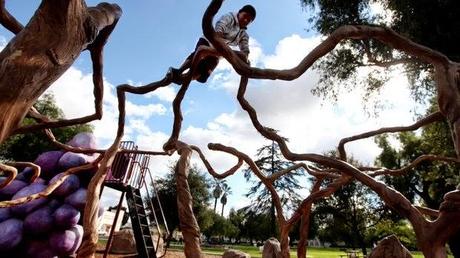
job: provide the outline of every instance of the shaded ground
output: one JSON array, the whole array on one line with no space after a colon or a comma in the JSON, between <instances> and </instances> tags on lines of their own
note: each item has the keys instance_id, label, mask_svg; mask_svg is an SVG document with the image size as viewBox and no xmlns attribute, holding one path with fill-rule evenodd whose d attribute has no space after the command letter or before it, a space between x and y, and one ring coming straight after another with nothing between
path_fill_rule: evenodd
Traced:
<instances>
[{"instance_id":1,"label":"shaded ground","mask_svg":"<svg viewBox=\"0 0 460 258\"><path fill-rule=\"evenodd\" d=\"M168 251L168 252L164 258L185 258L185 256L183 252L179 251ZM138 256L129 255L125 255L127 254L121 255L110 254L106 257L111 258L133 258ZM214 255L204 254L204 257L207 258L219 258L222 256L218 255ZM103 257L103 253L97 253L96 256L96 258L101 258Z\"/></svg>"}]
</instances>

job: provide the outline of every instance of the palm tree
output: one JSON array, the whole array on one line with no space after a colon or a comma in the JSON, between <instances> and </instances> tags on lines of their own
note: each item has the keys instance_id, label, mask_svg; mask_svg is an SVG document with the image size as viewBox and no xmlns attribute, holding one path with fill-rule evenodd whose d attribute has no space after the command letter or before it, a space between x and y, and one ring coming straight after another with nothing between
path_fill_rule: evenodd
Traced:
<instances>
[{"instance_id":1,"label":"palm tree","mask_svg":"<svg viewBox=\"0 0 460 258\"><path fill-rule=\"evenodd\" d=\"M215 180L216 181L212 184L214 185L213 196L215 199L214 210L214 214L216 211L216 207L218 198L220 197L222 193L221 184L225 182L225 180L221 181Z\"/></svg>"},{"instance_id":2,"label":"palm tree","mask_svg":"<svg viewBox=\"0 0 460 258\"><path fill-rule=\"evenodd\" d=\"M227 203L227 195L231 194L232 192L230 187L224 182L222 184L222 190L223 194L220 200L222 207L221 216L223 216L224 208Z\"/></svg>"}]
</instances>

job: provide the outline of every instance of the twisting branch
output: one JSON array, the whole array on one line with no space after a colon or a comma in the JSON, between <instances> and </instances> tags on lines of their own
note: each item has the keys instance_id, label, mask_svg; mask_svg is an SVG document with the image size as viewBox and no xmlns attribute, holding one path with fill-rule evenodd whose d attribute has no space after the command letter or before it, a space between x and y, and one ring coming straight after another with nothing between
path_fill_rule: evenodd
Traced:
<instances>
[{"instance_id":1,"label":"twisting branch","mask_svg":"<svg viewBox=\"0 0 460 258\"><path fill-rule=\"evenodd\" d=\"M181 87L173 101L173 107L174 119L172 131L170 137L167 141L163 146L164 150L172 154L174 151L175 144L179 137L180 132L183 119L181 109L181 104L187 90L191 81L196 70L197 65L200 60L206 56L211 55L215 55L215 51L208 47L200 47L196 52L193 58L189 73L185 77Z\"/></svg>"},{"instance_id":2,"label":"twisting branch","mask_svg":"<svg viewBox=\"0 0 460 258\"><path fill-rule=\"evenodd\" d=\"M430 241L435 239L427 240L427 236L426 231L438 231L448 217L449 218L454 214L448 214L436 224L430 224L423 216L418 209L413 206L410 201L397 191L376 180L344 161L331 158L316 154L304 154L292 153L288 147L284 139L273 131L261 125L257 118L257 114L254 109L247 101L244 96L248 81L247 77L242 77L238 94L238 99L243 109L247 111L254 127L265 137L277 142L283 155L288 159L294 161L303 160L318 163L340 171L349 176L334 180L336 184L347 183L347 177L352 177L358 180L370 188L379 195L388 206L410 221L416 234L418 243L426 256L431 257L435 257L432 253L445 251L444 246L445 242L433 248ZM324 194L326 192L321 190L316 193L311 195L307 199L315 198L315 195ZM456 231L443 232L443 237L452 235ZM295 216L301 216L301 212L296 212L291 219L295 218ZM307 200L301 205L306 205ZM429 235L428 237L434 237L433 235Z\"/></svg>"},{"instance_id":3,"label":"twisting branch","mask_svg":"<svg viewBox=\"0 0 460 258\"><path fill-rule=\"evenodd\" d=\"M104 149L93 149L78 147L71 146L67 144L62 143L57 140L51 130L52 129L45 129L44 131L49 140L56 146L61 149L72 152L79 153L91 154L94 153L104 153L107 151Z\"/></svg>"},{"instance_id":4,"label":"twisting branch","mask_svg":"<svg viewBox=\"0 0 460 258\"><path fill-rule=\"evenodd\" d=\"M297 164L285 170L278 172L272 177L264 175L250 157L234 148L225 146L221 144L209 143L208 147L213 150L217 150L225 152L244 160L244 161L264 185L270 193L276 210L277 218L280 229L281 255L284 257L289 257L289 244L288 235L293 225L300 218L295 215L286 222L283 212L280 198L273 185L275 180L296 168L306 168L308 172L310 169L303 163ZM321 195L316 194L319 192L315 187L315 193L312 193L309 197L313 195L314 197L303 202L301 206L295 211L304 214L306 209L308 209L308 205L311 207L312 202L318 198L323 197L336 191L340 187L351 179L351 177L345 177L345 180L339 181L344 184L333 184L339 179L334 180L332 184L336 187L332 188L329 188L327 192L322 191ZM331 176L338 179L337 174L323 173L316 172L318 176L317 179L321 181L323 178ZM320 183L317 186L319 189Z\"/></svg>"},{"instance_id":5,"label":"twisting branch","mask_svg":"<svg viewBox=\"0 0 460 258\"><path fill-rule=\"evenodd\" d=\"M294 68L284 70L266 69L262 69L251 67L243 61L239 59L235 53L227 46L223 40L216 35L212 22L213 19L222 4L223 0L213 0L208 7L203 17L202 26L204 36L209 40L219 53L229 61L238 74L247 76L251 78L268 79L292 80L297 78L310 68L314 62L331 51L342 41L346 39L367 39L374 38L394 48L416 57L426 62L436 64L448 64L449 60L446 56L439 52L418 44L408 39L401 36L389 28L385 28L359 25L354 26L348 25L342 26L338 28L333 32L321 43L315 48Z\"/></svg>"},{"instance_id":6,"label":"twisting branch","mask_svg":"<svg viewBox=\"0 0 460 258\"><path fill-rule=\"evenodd\" d=\"M210 174L215 178L219 179L223 179L229 176L234 174L242 165L243 164L243 160L242 159L238 157L238 161L236 165L235 165L227 171L219 174L214 169L204 155L201 150L201 149L196 146L190 144L190 148L198 153L200 158L204 164Z\"/></svg>"},{"instance_id":7,"label":"twisting branch","mask_svg":"<svg viewBox=\"0 0 460 258\"><path fill-rule=\"evenodd\" d=\"M41 167L31 162L7 162L6 165L16 167L23 168L28 167L32 169L33 175L31 176L29 181L32 183L33 182L39 177L41 173ZM0 188L2 188L1 185Z\"/></svg>"},{"instance_id":8,"label":"twisting branch","mask_svg":"<svg viewBox=\"0 0 460 258\"><path fill-rule=\"evenodd\" d=\"M305 206L303 211L302 214L301 221L301 225L299 229L299 234L300 236L297 247L297 254L298 258L306 258L307 252L308 237L309 233L310 219L311 211L313 203L311 202L306 206ZM317 178L311 189L310 193L318 192L320 188L323 181L323 177L318 177L320 178Z\"/></svg>"},{"instance_id":9,"label":"twisting branch","mask_svg":"<svg viewBox=\"0 0 460 258\"><path fill-rule=\"evenodd\" d=\"M0 0L0 24L10 31L15 34L17 34L24 28L22 24L15 19L6 9L5 4L5 0Z\"/></svg>"},{"instance_id":10,"label":"twisting branch","mask_svg":"<svg viewBox=\"0 0 460 258\"><path fill-rule=\"evenodd\" d=\"M105 153L104 157L100 163L100 167L89 183L87 195L87 204L85 207L83 223L84 229L84 234L82 244L78 252L78 258L84 257L84 258L92 256L95 253L98 239L97 228L97 216L99 201L99 195L101 187L110 166L111 166L116 154L120 152L119 148L124 132L126 109L126 92L137 94L143 94L154 91L159 88L167 86L172 83L172 78L167 74L162 80L151 83L144 86L136 87L126 84L117 86L118 109L119 113L117 133L113 143ZM156 154L167 154L160 152L156 152Z\"/></svg>"},{"instance_id":11,"label":"twisting branch","mask_svg":"<svg viewBox=\"0 0 460 258\"><path fill-rule=\"evenodd\" d=\"M439 216L439 211L437 210L426 207L419 206L415 206L421 213L435 218Z\"/></svg>"},{"instance_id":12,"label":"twisting branch","mask_svg":"<svg viewBox=\"0 0 460 258\"><path fill-rule=\"evenodd\" d=\"M306 164L302 162L294 165L281 171L276 172L268 176L267 175L267 179L273 183L275 181L280 177L283 176L288 173L299 168L301 168L305 169L308 173L309 174L317 178L338 178L341 176L339 175L340 174L323 171L318 170L310 167Z\"/></svg>"},{"instance_id":13,"label":"twisting branch","mask_svg":"<svg viewBox=\"0 0 460 258\"><path fill-rule=\"evenodd\" d=\"M368 173L369 176L374 177L382 175L386 175L397 176L405 174L405 173L414 168L419 164L422 162L427 161L440 161L456 163L460 163L460 159L456 158L439 156L435 155L421 155L408 165L402 168L398 169L393 169L381 168L374 171L370 173Z\"/></svg>"},{"instance_id":14,"label":"twisting branch","mask_svg":"<svg viewBox=\"0 0 460 258\"><path fill-rule=\"evenodd\" d=\"M62 176L57 180L51 184L46 187L42 192L34 194L13 200L4 201L0 202L0 208L3 208L15 206L25 203L29 202L36 199L49 196L52 192L62 184L70 175L86 170L96 167L102 156L94 161L94 162L77 167L71 168L64 172Z\"/></svg>"},{"instance_id":15,"label":"twisting branch","mask_svg":"<svg viewBox=\"0 0 460 258\"><path fill-rule=\"evenodd\" d=\"M398 132L413 131L418 129L423 126L439 121L443 121L444 117L441 112L437 111L420 120L413 124L408 126L386 127L371 131L367 132L357 135L341 139L339 143L338 148L339 153L342 160L346 160L345 144L349 142L358 140L378 135L385 133L391 133Z\"/></svg>"},{"instance_id":16,"label":"twisting branch","mask_svg":"<svg viewBox=\"0 0 460 258\"><path fill-rule=\"evenodd\" d=\"M83 153L87 154L96 153L103 153L107 150L97 149L92 149L77 147L75 147L59 142L55 137L51 130L52 129L44 129L45 134L51 142L53 144L59 148L68 151L78 153ZM43 115L37 111L35 107L31 107L31 108L28 113L28 116L34 119L39 122L44 123L45 123L51 120L47 117L48 116Z\"/></svg>"},{"instance_id":17,"label":"twisting branch","mask_svg":"<svg viewBox=\"0 0 460 258\"><path fill-rule=\"evenodd\" d=\"M16 177L18 173L17 169L14 167L10 165L0 163L0 171L2 171L7 174L8 174L8 176L0 185L0 189L5 187L9 185Z\"/></svg>"},{"instance_id":18,"label":"twisting branch","mask_svg":"<svg viewBox=\"0 0 460 258\"><path fill-rule=\"evenodd\" d=\"M270 193L272 197L278 217L280 224L284 224L285 220L282 209L281 204L281 200L272 183L260 170L253 160L246 154L243 153L234 148L215 143L208 144L209 149L213 150L217 150L231 154L238 158L243 160L249 167L253 172L266 187Z\"/></svg>"},{"instance_id":19,"label":"twisting branch","mask_svg":"<svg viewBox=\"0 0 460 258\"><path fill-rule=\"evenodd\" d=\"M91 26L87 28L91 30L90 38L95 36L95 39L86 47L90 51L93 68L93 76L95 112L94 114L78 118L55 121L48 119L40 123L21 127L14 131L15 134L25 133L47 128L55 128L88 123L102 118L103 106L103 90L104 86L103 79L103 49L111 33L115 27L121 15L121 9L116 5L106 3L102 3L95 7L88 8L88 22Z\"/></svg>"}]
</instances>

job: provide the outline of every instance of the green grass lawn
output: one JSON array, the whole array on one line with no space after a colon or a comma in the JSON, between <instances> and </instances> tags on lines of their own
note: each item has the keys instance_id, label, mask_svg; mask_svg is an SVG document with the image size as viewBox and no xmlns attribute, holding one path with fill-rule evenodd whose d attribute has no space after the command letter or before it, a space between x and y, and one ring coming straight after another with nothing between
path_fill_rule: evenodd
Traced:
<instances>
[{"instance_id":1,"label":"green grass lawn","mask_svg":"<svg viewBox=\"0 0 460 258\"><path fill-rule=\"evenodd\" d=\"M308 256L314 258L337 258L346 253L338 248L319 248L309 247L308 250ZM240 250L251 255L252 258L261 258L262 254L257 247L249 246L228 246L228 248ZM222 255L225 249L221 247L202 247L203 252L207 254L211 254ZM423 258L423 255L419 252L412 252L414 258ZM291 257L297 257L295 249L291 249ZM182 249L182 246L173 246L169 249ZM451 257L453 256L448 256Z\"/></svg>"}]
</instances>

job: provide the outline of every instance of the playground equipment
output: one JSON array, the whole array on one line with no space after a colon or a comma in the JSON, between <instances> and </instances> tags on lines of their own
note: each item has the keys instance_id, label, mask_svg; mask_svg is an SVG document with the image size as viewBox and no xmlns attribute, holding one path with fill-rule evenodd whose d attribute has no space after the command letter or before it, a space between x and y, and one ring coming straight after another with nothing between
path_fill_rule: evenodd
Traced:
<instances>
[{"instance_id":1,"label":"playground equipment","mask_svg":"<svg viewBox=\"0 0 460 258\"><path fill-rule=\"evenodd\" d=\"M115 156L113 163L104 181L104 187L108 187L120 191L121 195L118 204L103 257L107 257L112 244L116 221L118 221L123 200L125 197L128 205L129 214L136 243L136 247L139 257L144 257L149 258L158 256L158 247L160 243L160 239L163 235L162 231L159 225L159 220L158 211L161 215L162 222L165 226L166 235L170 234L165 218L159 197L157 193L151 172L149 168L150 154L138 153L138 147L133 141L122 141L120 147L121 151ZM155 244L150 228L154 224L158 233L158 237ZM152 201L155 196L156 204ZM102 187L101 196L103 191Z\"/></svg>"}]
</instances>

